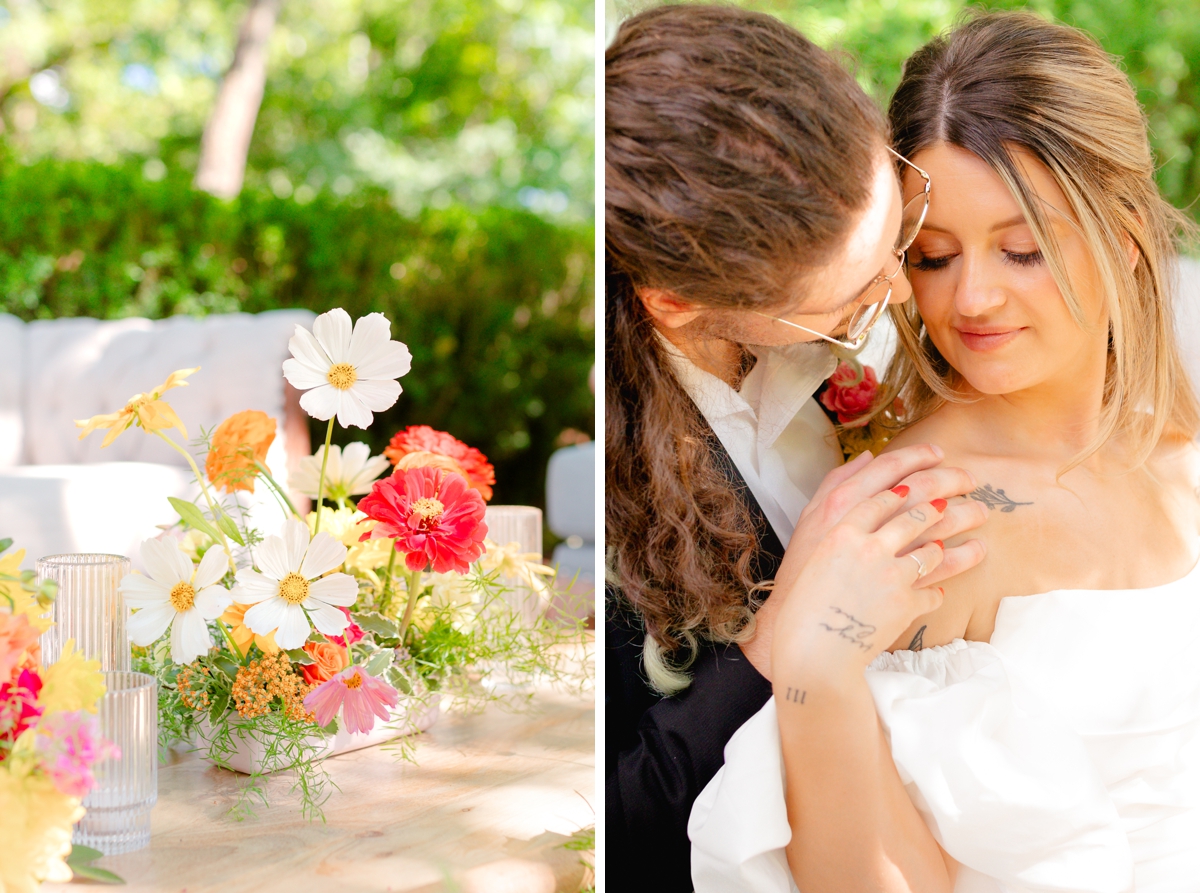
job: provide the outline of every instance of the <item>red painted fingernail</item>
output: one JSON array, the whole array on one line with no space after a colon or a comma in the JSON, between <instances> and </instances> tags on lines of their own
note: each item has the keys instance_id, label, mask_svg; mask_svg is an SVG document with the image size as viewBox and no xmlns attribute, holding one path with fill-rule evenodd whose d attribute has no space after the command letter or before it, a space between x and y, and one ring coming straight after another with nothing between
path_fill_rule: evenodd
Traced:
<instances>
[{"instance_id":1,"label":"red painted fingernail","mask_svg":"<svg viewBox=\"0 0 1200 893\"><path fill-rule=\"evenodd\" d=\"M942 549L944 550L945 548L943 541L939 540L932 541Z\"/></svg>"},{"instance_id":2,"label":"red painted fingernail","mask_svg":"<svg viewBox=\"0 0 1200 893\"><path fill-rule=\"evenodd\" d=\"M902 498L906 497L910 491L910 488L906 485L901 484L891 489L891 492Z\"/></svg>"},{"instance_id":3,"label":"red painted fingernail","mask_svg":"<svg viewBox=\"0 0 1200 893\"><path fill-rule=\"evenodd\" d=\"M944 511L948 505L947 500L940 498L931 501L932 507L940 513Z\"/></svg>"}]
</instances>

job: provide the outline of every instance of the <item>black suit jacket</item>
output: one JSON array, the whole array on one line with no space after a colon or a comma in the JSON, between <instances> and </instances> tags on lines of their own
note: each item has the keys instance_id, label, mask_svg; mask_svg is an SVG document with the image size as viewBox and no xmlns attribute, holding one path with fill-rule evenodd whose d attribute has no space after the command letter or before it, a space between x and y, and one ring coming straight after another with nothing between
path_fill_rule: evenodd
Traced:
<instances>
[{"instance_id":1,"label":"black suit jacket","mask_svg":"<svg viewBox=\"0 0 1200 893\"><path fill-rule=\"evenodd\" d=\"M614 893L691 893L690 848L686 827L694 800L723 764L723 749L736 730L762 707L772 694L770 683L756 671L737 646L705 646L691 668L692 684L676 696L662 699L650 689L641 665L644 634L639 619L622 603L618 592L606 588L605 648L606 652L605 724L606 728L606 887ZM744 499L760 529L760 549L754 570L758 580L774 579L785 550L725 449L713 435L711 446L733 487Z\"/></svg>"}]
</instances>

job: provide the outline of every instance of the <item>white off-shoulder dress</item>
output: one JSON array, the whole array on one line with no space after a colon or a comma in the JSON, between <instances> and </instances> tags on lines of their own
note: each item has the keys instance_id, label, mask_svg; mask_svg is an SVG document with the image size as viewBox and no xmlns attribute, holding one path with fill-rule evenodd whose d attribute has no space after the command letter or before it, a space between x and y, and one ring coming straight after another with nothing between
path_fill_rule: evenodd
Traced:
<instances>
[{"instance_id":1,"label":"white off-shoulder dress","mask_svg":"<svg viewBox=\"0 0 1200 893\"><path fill-rule=\"evenodd\" d=\"M961 640L917 652L884 653L865 674L904 784L936 840L961 865L955 893L1195 893L1200 890L1200 564L1184 578L1163 586L1136 590L1062 590L1001 600L991 644ZM692 870L696 893L788 893L796 890L783 849L791 839L784 799L784 775L774 699L735 733L725 749L725 765L700 794L691 812Z\"/></svg>"}]
</instances>

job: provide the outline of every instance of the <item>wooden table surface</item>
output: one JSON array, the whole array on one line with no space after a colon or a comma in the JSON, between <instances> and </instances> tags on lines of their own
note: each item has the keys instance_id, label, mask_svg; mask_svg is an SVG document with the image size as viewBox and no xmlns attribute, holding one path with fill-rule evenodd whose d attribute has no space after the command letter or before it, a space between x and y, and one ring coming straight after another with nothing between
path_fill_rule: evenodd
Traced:
<instances>
[{"instance_id":1,"label":"wooden table surface","mask_svg":"<svg viewBox=\"0 0 1200 893\"><path fill-rule=\"evenodd\" d=\"M513 714L493 705L477 715L444 714L419 740L414 766L376 746L331 758L324 763L338 786L325 806L325 823L303 820L285 779L272 780L268 791L273 807L258 810L258 818L239 822L227 817L244 776L218 769L190 754L159 768L159 798L152 817L152 841L144 850L103 858L96 863L123 876L126 887L74 883L43 885L51 893L192 893L389 891L487 893L546 893L578 890L583 874L579 853L561 846L574 832L594 824L595 782L594 697L540 689L531 709Z\"/></svg>"}]
</instances>

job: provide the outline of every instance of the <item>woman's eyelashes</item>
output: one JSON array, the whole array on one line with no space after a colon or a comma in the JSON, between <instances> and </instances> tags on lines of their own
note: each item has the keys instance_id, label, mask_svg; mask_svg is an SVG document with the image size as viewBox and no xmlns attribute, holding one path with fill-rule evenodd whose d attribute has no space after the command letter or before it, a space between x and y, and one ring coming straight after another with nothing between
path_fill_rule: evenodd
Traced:
<instances>
[{"instance_id":1,"label":"woman's eyelashes","mask_svg":"<svg viewBox=\"0 0 1200 893\"><path fill-rule=\"evenodd\" d=\"M1023 267L1036 265L1042 261L1043 256L1039 249L1028 253L1004 252L1004 262Z\"/></svg>"},{"instance_id":2,"label":"woman's eyelashes","mask_svg":"<svg viewBox=\"0 0 1200 893\"><path fill-rule=\"evenodd\" d=\"M940 256L931 256L923 255L915 260L909 259L909 268L922 272L928 272L944 269L958 254L948 254ZM1039 249L1031 252L1023 252L1002 251L1003 262L1016 266L1027 267L1042 263L1043 256Z\"/></svg>"}]
</instances>

